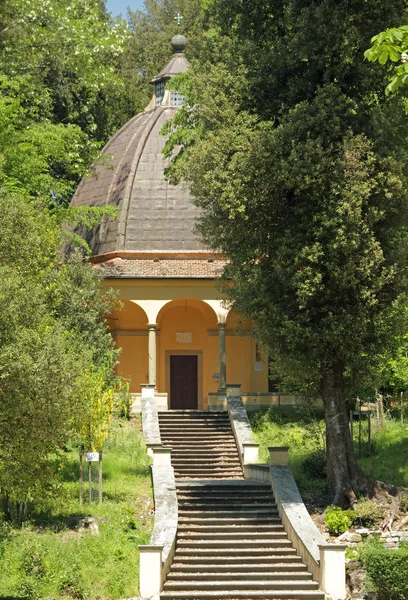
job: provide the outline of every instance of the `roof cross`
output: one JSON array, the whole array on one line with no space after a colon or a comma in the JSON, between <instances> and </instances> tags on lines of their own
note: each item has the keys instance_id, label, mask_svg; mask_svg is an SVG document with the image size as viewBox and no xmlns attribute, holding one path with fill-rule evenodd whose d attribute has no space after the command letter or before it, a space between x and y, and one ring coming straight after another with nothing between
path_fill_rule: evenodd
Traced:
<instances>
[{"instance_id":1,"label":"roof cross","mask_svg":"<svg viewBox=\"0 0 408 600\"><path fill-rule=\"evenodd\" d=\"M181 13L178 13L177 16L174 17L174 20L177 20L178 24L179 28L181 24L181 21L184 17L179 14Z\"/></svg>"}]
</instances>

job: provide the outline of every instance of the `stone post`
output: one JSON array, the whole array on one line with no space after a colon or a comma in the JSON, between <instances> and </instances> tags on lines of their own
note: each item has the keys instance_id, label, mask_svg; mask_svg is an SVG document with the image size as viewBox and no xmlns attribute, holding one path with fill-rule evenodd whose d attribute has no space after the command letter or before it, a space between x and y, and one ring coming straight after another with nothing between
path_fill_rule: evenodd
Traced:
<instances>
[{"instance_id":1,"label":"stone post","mask_svg":"<svg viewBox=\"0 0 408 600\"><path fill-rule=\"evenodd\" d=\"M319 544L320 556L320 587L325 594L333 600L346 600L346 582L345 559L345 552L347 545L337 544Z\"/></svg>"},{"instance_id":2,"label":"stone post","mask_svg":"<svg viewBox=\"0 0 408 600\"><path fill-rule=\"evenodd\" d=\"M259 458L258 453L259 455L259 443L254 443L245 442L242 444L243 448L243 464L254 464L258 463Z\"/></svg>"},{"instance_id":3,"label":"stone post","mask_svg":"<svg viewBox=\"0 0 408 600\"><path fill-rule=\"evenodd\" d=\"M270 466L288 466L288 447L269 447L270 461Z\"/></svg>"},{"instance_id":4,"label":"stone post","mask_svg":"<svg viewBox=\"0 0 408 600\"><path fill-rule=\"evenodd\" d=\"M226 323L218 322L219 351L219 387L217 391L225 393L226 389Z\"/></svg>"},{"instance_id":5,"label":"stone post","mask_svg":"<svg viewBox=\"0 0 408 600\"><path fill-rule=\"evenodd\" d=\"M139 581L140 595L142 600L159 600L162 584L162 558L163 546L155 545L139 545L140 559L140 583Z\"/></svg>"},{"instance_id":6,"label":"stone post","mask_svg":"<svg viewBox=\"0 0 408 600\"><path fill-rule=\"evenodd\" d=\"M171 466L171 448L161 446L161 447L156 446L152 449L153 453L153 466L159 466L157 467L166 466Z\"/></svg>"},{"instance_id":7,"label":"stone post","mask_svg":"<svg viewBox=\"0 0 408 600\"><path fill-rule=\"evenodd\" d=\"M227 393L227 397L236 397L241 396L241 394L240 390L241 384L226 384Z\"/></svg>"},{"instance_id":8,"label":"stone post","mask_svg":"<svg viewBox=\"0 0 408 600\"><path fill-rule=\"evenodd\" d=\"M148 345L149 367L149 385L153 385L156 389L156 332L157 324L148 323Z\"/></svg>"}]
</instances>

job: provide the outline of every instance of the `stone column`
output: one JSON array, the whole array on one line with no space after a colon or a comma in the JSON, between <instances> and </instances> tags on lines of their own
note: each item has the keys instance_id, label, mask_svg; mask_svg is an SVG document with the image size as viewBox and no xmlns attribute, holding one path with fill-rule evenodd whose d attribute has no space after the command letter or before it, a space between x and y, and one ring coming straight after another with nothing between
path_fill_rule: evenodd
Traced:
<instances>
[{"instance_id":1,"label":"stone column","mask_svg":"<svg viewBox=\"0 0 408 600\"><path fill-rule=\"evenodd\" d=\"M226 323L222 322L218 322L219 351L219 385L218 392L226 392Z\"/></svg>"},{"instance_id":2,"label":"stone column","mask_svg":"<svg viewBox=\"0 0 408 600\"><path fill-rule=\"evenodd\" d=\"M156 389L156 333L157 323L148 323L148 345L149 367L149 385L153 385Z\"/></svg>"}]
</instances>

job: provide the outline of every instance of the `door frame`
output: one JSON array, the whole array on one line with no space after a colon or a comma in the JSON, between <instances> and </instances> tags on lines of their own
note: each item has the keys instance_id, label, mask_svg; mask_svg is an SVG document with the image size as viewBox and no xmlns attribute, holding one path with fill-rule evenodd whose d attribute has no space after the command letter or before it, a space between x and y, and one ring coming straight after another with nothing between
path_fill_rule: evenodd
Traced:
<instances>
[{"instance_id":1,"label":"door frame","mask_svg":"<svg viewBox=\"0 0 408 600\"><path fill-rule=\"evenodd\" d=\"M197 356L197 408L202 410L203 404L203 350L165 350L165 370L166 390L168 394L168 408L171 410L170 371L170 356Z\"/></svg>"}]
</instances>

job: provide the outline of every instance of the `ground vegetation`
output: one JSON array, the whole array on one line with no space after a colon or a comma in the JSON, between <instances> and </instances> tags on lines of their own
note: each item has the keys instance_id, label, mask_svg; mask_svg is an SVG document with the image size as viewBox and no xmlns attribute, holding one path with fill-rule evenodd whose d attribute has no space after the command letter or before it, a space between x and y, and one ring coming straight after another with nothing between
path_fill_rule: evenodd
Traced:
<instances>
[{"instance_id":1,"label":"ground vegetation","mask_svg":"<svg viewBox=\"0 0 408 600\"><path fill-rule=\"evenodd\" d=\"M59 473L60 485L53 495L45 498L21 529L6 522L0 523L1 548L0 559L0 598L28 598L35 600L43 598L89 600L100 598L116 599L137 596L139 571L138 544L148 544L154 520L152 494L147 455L141 438L139 422L115 419L112 425L109 439L104 443L103 462L103 501L101 505L87 502L88 491L85 487L85 501L83 505L79 505L79 455L77 446L69 444L63 457L55 457L55 467Z\"/></svg>"}]
</instances>

